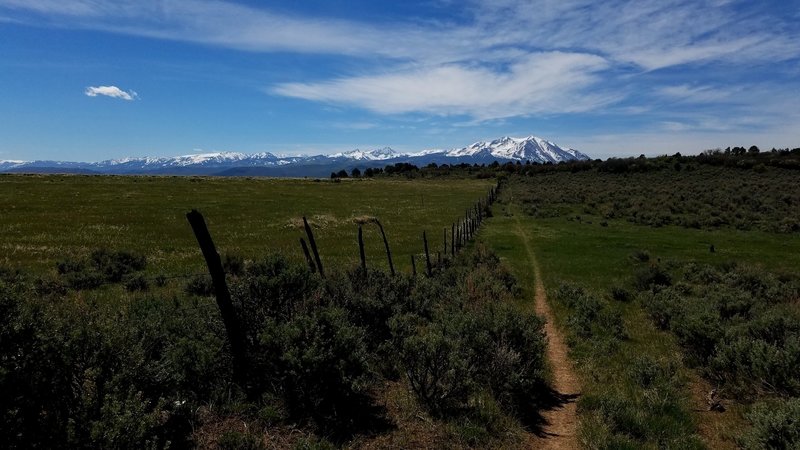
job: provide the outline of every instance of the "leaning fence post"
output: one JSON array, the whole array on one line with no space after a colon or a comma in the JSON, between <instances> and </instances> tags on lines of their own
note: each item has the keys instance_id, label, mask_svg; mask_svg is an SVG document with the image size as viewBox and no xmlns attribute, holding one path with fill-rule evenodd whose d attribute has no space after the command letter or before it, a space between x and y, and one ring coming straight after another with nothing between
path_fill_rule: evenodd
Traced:
<instances>
[{"instance_id":1,"label":"leaning fence post","mask_svg":"<svg viewBox=\"0 0 800 450\"><path fill-rule=\"evenodd\" d=\"M432 276L432 268L430 256L428 247L428 243L425 230L423 232L424 249L425 253L427 270L427 274L429 277Z\"/></svg>"},{"instance_id":2,"label":"leaning fence post","mask_svg":"<svg viewBox=\"0 0 800 450\"><path fill-rule=\"evenodd\" d=\"M304 226L314 257L317 267L321 276L324 278L325 276L322 263L319 255L311 227L309 225L307 220L305 216L303 218Z\"/></svg>"},{"instance_id":3,"label":"leaning fence post","mask_svg":"<svg viewBox=\"0 0 800 450\"><path fill-rule=\"evenodd\" d=\"M375 222L378 226L382 236L385 247L391 274L394 276L395 274L395 270L393 264L391 253L387 238L383 228L380 222L376 218Z\"/></svg>"},{"instance_id":4,"label":"leaning fence post","mask_svg":"<svg viewBox=\"0 0 800 450\"><path fill-rule=\"evenodd\" d=\"M308 246L303 238L300 238L300 243L306 259L310 269L312 273L316 273L316 266L309 252Z\"/></svg>"},{"instance_id":5,"label":"leaning fence post","mask_svg":"<svg viewBox=\"0 0 800 450\"><path fill-rule=\"evenodd\" d=\"M366 272L366 263L364 246L362 228L360 224L358 227L358 240L360 256L361 263L361 267L364 272Z\"/></svg>"},{"instance_id":6,"label":"leaning fence post","mask_svg":"<svg viewBox=\"0 0 800 450\"><path fill-rule=\"evenodd\" d=\"M221 259L216 249L202 214L195 210L191 210L186 216L191 226L199 245L211 276L218 307L219 307L230 345L233 359L233 376L235 382L244 388L245 384L246 368L245 341L244 334L232 303L229 290L226 281Z\"/></svg>"}]
</instances>

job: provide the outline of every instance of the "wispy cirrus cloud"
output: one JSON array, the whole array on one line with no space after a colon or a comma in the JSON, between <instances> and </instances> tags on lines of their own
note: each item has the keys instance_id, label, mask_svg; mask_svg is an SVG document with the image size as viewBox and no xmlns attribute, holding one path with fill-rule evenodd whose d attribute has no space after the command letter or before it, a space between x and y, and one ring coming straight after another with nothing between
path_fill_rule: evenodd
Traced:
<instances>
[{"instance_id":1,"label":"wispy cirrus cloud","mask_svg":"<svg viewBox=\"0 0 800 450\"><path fill-rule=\"evenodd\" d=\"M280 52L341 55L375 63L365 70L363 65L335 77L319 79L319 74L311 74L307 80L278 83L263 89L270 94L327 103L353 106L382 114L425 113L439 115L466 115L479 120L600 110L628 98L631 91L639 92L636 103L624 106L641 108L670 96L679 101L728 101L722 92L686 84L647 78L647 74L682 66L716 65L724 70L728 67L791 60L800 57L800 35L790 14L782 17L762 11L762 2L731 0L473 0L451 3L449 7L467 11L459 19L431 20L410 17L386 23L286 13L273 9L216 0L71 0L0 0L0 11L33 24L88 29L194 43L253 52Z\"/></svg>"},{"instance_id":2,"label":"wispy cirrus cloud","mask_svg":"<svg viewBox=\"0 0 800 450\"><path fill-rule=\"evenodd\" d=\"M446 65L407 70L391 73L351 77L313 83L284 83L273 88L272 92L281 95L319 101L349 104L366 108L379 113L392 114L423 112L440 115L467 115L481 119L489 119L532 114L552 114L590 110L615 100L614 95L587 92L586 88L597 83L597 73L609 67L606 60L598 56L576 53L548 52L530 54L505 70L461 65Z\"/></svg>"},{"instance_id":3,"label":"wispy cirrus cloud","mask_svg":"<svg viewBox=\"0 0 800 450\"><path fill-rule=\"evenodd\" d=\"M0 0L0 7L13 11L34 12L57 26L97 29L113 32L201 43L244 50L268 52L278 51L324 53L361 56L380 56L415 62L448 63L477 59L482 61L509 60L533 51L583 51L652 70L681 64L730 58L745 60L785 59L800 56L799 34L789 21L782 24L778 19L732 8L731 4L742 4L744 0L641 0L634 2L626 0L475 0L464 2L472 12L472 20L461 22L400 21L379 25L351 20L295 15L218 0L71 0Z\"/></svg>"},{"instance_id":4,"label":"wispy cirrus cloud","mask_svg":"<svg viewBox=\"0 0 800 450\"><path fill-rule=\"evenodd\" d=\"M125 91L115 86L91 86L86 88L84 92L86 96L92 97L103 96L120 99L128 101L132 101L138 98L138 94L134 90Z\"/></svg>"}]
</instances>

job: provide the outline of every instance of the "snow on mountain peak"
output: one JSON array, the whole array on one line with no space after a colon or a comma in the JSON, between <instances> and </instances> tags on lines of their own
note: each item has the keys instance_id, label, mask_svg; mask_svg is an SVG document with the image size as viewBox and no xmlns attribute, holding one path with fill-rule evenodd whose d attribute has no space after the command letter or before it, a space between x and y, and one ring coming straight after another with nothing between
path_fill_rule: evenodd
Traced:
<instances>
[{"instance_id":1,"label":"snow on mountain peak","mask_svg":"<svg viewBox=\"0 0 800 450\"><path fill-rule=\"evenodd\" d=\"M94 163L86 163L55 161L0 161L0 171L17 171L26 167L56 167L60 170L87 170L100 173L119 173L123 174L138 173L217 173L234 168L254 168L299 167L307 166L322 167L327 164L335 166L356 164L363 165L373 162L377 165L400 162L422 165L434 162L439 164L460 163L476 164L509 161L528 161L542 163L554 163L571 160L589 160L588 156L571 148L562 148L550 141L534 136L520 138L505 136L488 142L477 142L465 147L448 150L428 149L413 153L401 153L387 147L370 150L354 150L327 155L303 156L276 155L266 152L249 155L237 152L202 152L174 157L131 157Z\"/></svg>"},{"instance_id":2,"label":"snow on mountain peak","mask_svg":"<svg viewBox=\"0 0 800 450\"><path fill-rule=\"evenodd\" d=\"M445 155L459 158L484 156L487 160L492 158L523 161L528 160L541 163L550 162L557 162L574 159L588 159L587 156L575 150L562 148L551 142L532 135L522 138L505 136L494 140L488 143L480 141L463 148L450 150Z\"/></svg>"},{"instance_id":3,"label":"snow on mountain peak","mask_svg":"<svg viewBox=\"0 0 800 450\"><path fill-rule=\"evenodd\" d=\"M350 151L333 154L329 156L335 158L339 157L367 161L373 161L390 159L401 155L390 147L383 147L385 148L365 151L364 150L356 149Z\"/></svg>"}]
</instances>

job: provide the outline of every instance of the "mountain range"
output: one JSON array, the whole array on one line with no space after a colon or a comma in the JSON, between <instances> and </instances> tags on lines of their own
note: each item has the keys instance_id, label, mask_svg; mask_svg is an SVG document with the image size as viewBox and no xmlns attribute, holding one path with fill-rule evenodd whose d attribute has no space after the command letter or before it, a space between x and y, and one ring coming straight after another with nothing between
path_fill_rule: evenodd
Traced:
<instances>
[{"instance_id":1,"label":"mountain range","mask_svg":"<svg viewBox=\"0 0 800 450\"><path fill-rule=\"evenodd\" d=\"M434 149L411 153L397 152L389 147L370 150L357 150L326 155L302 156L280 156L267 152L252 154L229 152L206 153L172 157L159 157L127 158L93 162L45 161L0 161L0 172L15 173L71 173L137 175L207 175L230 176L328 176L331 172L344 169L349 171L355 168L380 167L397 163L407 163L422 166L432 163L440 164L490 164L495 161L502 163L509 162L556 163L564 161L590 159L587 155L571 148L563 148L549 141L533 136L522 138L503 137L489 142L478 142L466 147L448 150Z\"/></svg>"}]
</instances>

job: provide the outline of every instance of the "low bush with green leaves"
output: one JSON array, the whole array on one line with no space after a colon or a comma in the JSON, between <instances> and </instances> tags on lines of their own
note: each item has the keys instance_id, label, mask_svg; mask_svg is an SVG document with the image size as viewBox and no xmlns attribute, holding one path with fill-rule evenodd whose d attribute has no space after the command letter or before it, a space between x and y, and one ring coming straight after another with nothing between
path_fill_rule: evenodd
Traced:
<instances>
[{"instance_id":1,"label":"low bush with green leaves","mask_svg":"<svg viewBox=\"0 0 800 450\"><path fill-rule=\"evenodd\" d=\"M216 417L230 413L263 426L296 426L341 444L359 433L371 434L385 419L375 396L385 379L407 383L419 403L478 446L499 438L513 421L535 412L546 392L542 321L514 306L514 297L519 291L512 276L495 255L480 246L441 266L434 277L393 276L374 270L331 271L324 279L304 265L275 254L253 262L230 257L225 264L238 273L228 278L232 301L245 343L245 383L234 384L230 346L207 276L198 276L189 283L186 296L167 288L149 291L148 279L141 274L145 261L125 252L95 252L90 259L62 261L59 278L32 280L21 274L0 277L0 430L9 448L54 447L113 448L191 448L194 434L203 420L198 411L213 410ZM129 294L111 301L83 300L84 293L63 288L69 276L82 277L96 276L100 283L123 282ZM261 441L251 435L229 435L219 437L222 447L251 448Z\"/></svg>"},{"instance_id":2,"label":"low bush with green leaves","mask_svg":"<svg viewBox=\"0 0 800 450\"><path fill-rule=\"evenodd\" d=\"M649 287L639 294L640 302L657 326L674 334L683 348L686 361L690 364L699 367L705 377L725 395L746 403L756 402L747 416L753 426L740 439L743 448L795 448L800 442L798 403L800 391L800 314L796 307L800 284L790 276L778 277L755 268L728 263L717 267L690 263L677 268L674 275L680 281L671 286Z\"/></svg>"},{"instance_id":3,"label":"low bush with green leaves","mask_svg":"<svg viewBox=\"0 0 800 450\"><path fill-rule=\"evenodd\" d=\"M701 367L708 378L735 395L753 396L765 393L796 396L800 395L800 376L795 368L800 367L800 314L791 306L800 291L798 283L790 279L781 280L774 276L751 268L734 265L716 267L688 264L677 271L682 280L679 284L658 290L646 290L640 294L640 301L656 325L675 334L690 363Z\"/></svg>"},{"instance_id":4,"label":"low bush with green leaves","mask_svg":"<svg viewBox=\"0 0 800 450\"><path fill-rule=\"evenodd\" d=\"M146 267L146 258L142 255L127 251L113 251L101 249L92 252L87 259L76 259L70 258L60 261L56 264L58 272L70 287L77 290L94 289L108 283L119 283L132 274L143 271Z\"/></svg>"},{"instance_id":5,"label":"low bush with green leaves","mask_svg":"<svg viewBox=\"0 0 800 450\"><path fill-rule=\"evenodd\" d=\"M628 332L620 309L631 307L628 303L613 303L580 286L572 284L563 284L553 292L557 307L563 311L567 334L567 342L571 348L571 355L578 365L586 369L589 385L578 400L578 410L582 419L579 431L580 440L589 448L676 448L699 449L704 448L699 435L687 431L695 429L683 390L685 382L680 372L680 362L669 358L651 356L647 353L634 353L631 348L637 344L628 340Z\"/></svg>"},{"instance_id":6,"label":"low bush with green leaves","mask_svg":"<svg viewBox=\"0 0 800 450\"><path fill-rule=\"evenodd\" d=\"M755 405L747 415L753 426L741 436L740 441L742 448L749 450L778 449L786 450L800 448L800 399L796 398L782 400L770 400L761 402Z\"/></svg>"}]
</instances>

